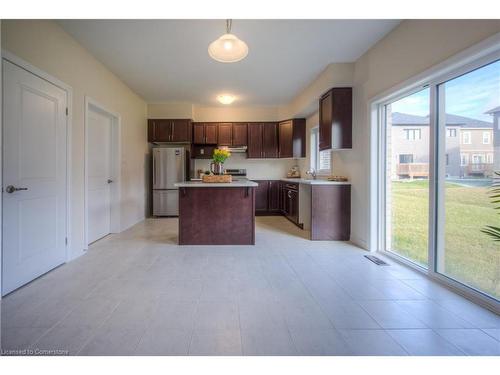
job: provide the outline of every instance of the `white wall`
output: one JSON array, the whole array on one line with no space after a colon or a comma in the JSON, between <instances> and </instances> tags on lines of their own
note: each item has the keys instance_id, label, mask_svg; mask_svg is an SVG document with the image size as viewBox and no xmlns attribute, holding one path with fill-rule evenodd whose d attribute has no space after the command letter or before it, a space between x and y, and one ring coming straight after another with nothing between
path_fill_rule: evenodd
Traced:
<instances>
[{"instance_id":1,"label":"white wall","mask_svg":"<svg viewBox=\"0 0 500 375\"><path fill-rule=\"evenodd\" d=\"M140 221L145 217L146 185L146 171L145 166L148 150L146 124L146 103L53 21L37 20L3 20L1 26L2 48L71 86L73 90L73 100L72 107L73 113L71 146L72 150L71 211L71 234L72 241L71 258L82 254L84 246L84 96L89 96L122 117L122 135L121 196L122 200L121 215L121 227L124 229Z\"/></svg>"},{"instance_id":2,"label":"white wall","mask_svg":"<svg viewBox=\"0 0 500 375\"><path fill-rule=\"evenodd\" d=\"M347 175L352 180L352 226L351 239L361 246L367 248L370 238L369 218L370 166L370 127L369 104L371 98L441 62L459 52L500 31L500 21L496 20L409 20L404 21L356 61L354 75L353 140L353 150L334 153L333 161L338 172Z\"/></svg>"},{"instance_id":3,"label":"white wall","mask_svg":"<svg viewBox=\"0 0 500 375\"><path fill-rule=\"evenodd\" d=\"M327 66L316 78L287 105L280 107L280 116L282 119L296 117L308 117L319 111L319 99L321 95L333 87L347 87L352 86L354 74L354 63L332 63Z\"/></svg>"}]
</instances>

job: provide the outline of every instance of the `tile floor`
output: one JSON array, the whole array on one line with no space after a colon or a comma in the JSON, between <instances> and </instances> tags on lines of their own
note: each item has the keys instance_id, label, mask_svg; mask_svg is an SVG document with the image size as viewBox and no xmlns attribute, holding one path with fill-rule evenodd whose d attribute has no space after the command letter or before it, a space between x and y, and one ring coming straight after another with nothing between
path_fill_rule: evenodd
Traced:
<instances>
[{"instance_id":1,"label":"tile floor","mask_svg":"<svg viewBox=\"0 0 500 375\"><path fill-rule=\"evenodd\" d=\"M18 349L43 350L45 354L67 353L74 355L472 355L500 355L500 317L473 304L406 267L393 263L388 267L377 266L363 257L367 253L348 243L308 241L303 233L282 217L259 217L257 221L256 246L176 246L177 219L149 219L118 235L111 235L93 245L86 255L56 269L6 297L1 302L1 333L3 350Z\"/></svg>"}]
</instances>

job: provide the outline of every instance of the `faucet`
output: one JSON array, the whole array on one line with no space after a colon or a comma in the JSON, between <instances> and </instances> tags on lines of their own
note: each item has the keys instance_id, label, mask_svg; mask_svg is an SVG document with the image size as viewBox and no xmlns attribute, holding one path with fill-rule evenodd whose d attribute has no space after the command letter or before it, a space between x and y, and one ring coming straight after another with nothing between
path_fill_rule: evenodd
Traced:
<instances>
[{"instance_id":1,"label":"faucet","mask_svg":"<svg viewBox=\"0 0 500 375\"><path fill-rule=\"evenodd\" d=\"M314 180L315 180L317 176L316 172L314 168L309 169L311 170L306 171L306 174L311 175Z\"/></svg>"}]
</instances>

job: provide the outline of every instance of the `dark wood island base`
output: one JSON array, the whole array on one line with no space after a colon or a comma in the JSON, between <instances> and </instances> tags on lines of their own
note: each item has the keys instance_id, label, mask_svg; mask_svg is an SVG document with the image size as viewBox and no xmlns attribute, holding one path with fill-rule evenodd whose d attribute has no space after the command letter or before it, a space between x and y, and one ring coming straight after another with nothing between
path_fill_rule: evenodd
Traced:
<instances>
[{"instance_id":1,"label":"dark wood island base","mask_svg":"<svg viewBox=\"0 0 500 375\"><path fill-rule=\"evenodd\" d=\"M201 186L195 183L189 184L179 184L179 245L255 245L255 188L256 184L248 181L248 186L240 186L233 183L223 184L203 184L211 186Z\"/></svg>"}]
</instances>

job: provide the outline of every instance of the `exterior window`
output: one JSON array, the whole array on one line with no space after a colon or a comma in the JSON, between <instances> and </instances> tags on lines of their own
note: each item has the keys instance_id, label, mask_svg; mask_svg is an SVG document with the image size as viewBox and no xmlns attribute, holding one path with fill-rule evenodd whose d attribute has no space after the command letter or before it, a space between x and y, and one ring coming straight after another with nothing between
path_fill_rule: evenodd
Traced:
<instances>
[{"instance_id":1,"label":"exterior window","mask_svg":"<svg viewBox=\"0 0 500 375\"><path fill-rule=\"evenodd\" d=\"M406 140L420 140L421 138L421 129L404 129L405 135Z\"/></svg>"},{"instance_id":2,"label":"exterior window","mask_svg":"<svg viewBox=\"0 0 500 375\"><path fill-rule=\"evenodd\" d=\"M470 155L466 154L461 154L460 156L461 162L461 166L465 166L468 165L469 158L468 156Z\"/></svg>"},{"instance_id":3,"label":"exterior window","mask_svg":"<svg viewBox=\"0 0 500 375\"><path fill-rule=\"evenodd\" d=\"M487 163L489 164L493 164L493 154L489 153L488 155L487 153Z\"/></svg>"},{"instance_id":4,"label":"exterior window","mask_svg":"<svg viewBox=\"0 0 500 375\"><path fill-rule=\"evenodd\" d=\"M447 129L447 136L450 137L456 137L457 135L457 129Z\"/></svg>"},{"instance_id":5,"label":"exterior window","mask_svg":"<svg viewBox=\"0 0 500 375\"><path fill-rule=\"evenodd\" d=\"M484 155L482 154L475 154L473 155L472 156L472 164L480 164L484 163Z\"/></svg>"},{"instance_id":6,"label":"exterior window","mask_svg":"<svg viewBox=\"0 0 500 375\"><path fill-rule=\"evenodd\" d=\"M315 170L319 174L331 175L331 151L319 151L319 128L313 128L311 131L311 154L310 167Z\"/></svg>"},{"instance_id":7,"label":"exterior window","mask_svg":"<svg viewBox=\"0 0 500 375\"><path fill-rule=\"evenodd\" d=\"M400 154L399 157L399 162L400 164L404 164L413 163L413 154Z\"/></svg>"},{"instance_id":8,"label":"exterior window","mask_svg":"<svg viewBox=\"0 0 500 375\"><path fill-rule=\"evenodd\" d=\"M484 132L483 133L483 144L490 144L491 140L491 136L490 132L486 131Z\"/></svg>"},{"instance_id":9,"label":"exterior window","mask_svg":"<svg viewBox=\"0 0 500 375\"><path fill-rule=\"evenodd\" d=\"M464 131L462 134L462 143L465 144L471 144L471 132L469 131Z\"/></svg>"}]
</instances>

